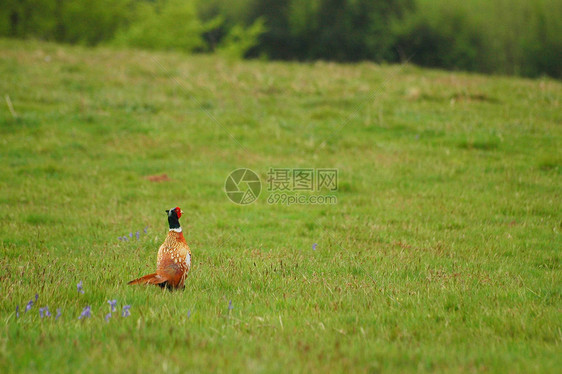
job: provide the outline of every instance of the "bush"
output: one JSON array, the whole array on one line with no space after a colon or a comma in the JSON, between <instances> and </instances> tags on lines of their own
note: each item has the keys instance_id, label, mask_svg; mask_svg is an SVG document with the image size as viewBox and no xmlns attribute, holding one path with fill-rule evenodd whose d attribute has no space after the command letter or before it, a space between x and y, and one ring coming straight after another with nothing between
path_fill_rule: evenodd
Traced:
<instances>
[{"instance_id":1,"label":"bush","mask_svg":"<svg viewBox=\"0 0 562 374\"><path fill-rule=\"evenodd\" d=\"M233 26L217 47L215 52L230 58L243 58L249 50L256 46L259 41L259 37L265 30L263 19L259 18L253 24L246 28L239 24Z\"/></svg>"},{"instance_id":2,"label":"bush","mask_svg":"<svg viewBox=\"0 0 562 374\"><path fill-rule=\"evenodd\" d=\"M453 68L467 70L481 70L485 68L482 62L483 54L485 47L482 37L479 31L462 10L454 6L444 7L438 4L433 7L429 6L409 12L399 21L393 25L394 42L402 60L409 60L422 66Z\"/></svg>"},{"instance_id":3,"label":"bush","mask_svg":"<svg viewBox=\"0 0 562 374\"><path fill-rule=\"evenodd\" d=\"M238 24L227 26L222 15L216 15L205 21L201 21L195 1L169 0L160 0L153 3L145 2L139 3L136 9L135 16L131 24L117 34L114 40L116 44L152 49L179 50L186 52L203 51L214 51L231 58L242 58L253 47L258 43L258 39L264 30L263 20L258 19L248 27ZM219 36L218 40L209 39L209 35Z\"/></svg>"},{"instance_id":4,"label":"bush","mask_svg":"<svg viewBox=\"0 0 562 374\"><path fill-rule=\"evenodd\" d=\"M205 25L199 20L194 2L177 0L158 0L154 2L139 2L136 7L133 19L128 27L118 32L114 40L115 44L151 49L179 50L187 53L203 47L202 35L205 30Z\"/></svg>"},{"instance_id":5,"label":"bush","mask_svg":"<svg viewBox=\"0 0 562 374\"><path fill-rule=\"evenodd\" d=\"M62 1L35 0L7 0L0 9L0 35L23 38L28 37L34 37L47 40L94 45L112 38L119 27L123 26L127 21L132 0Z\"/></svg>"},{"instance_id":6,"label":"bush","mask_svg":"<svg viewBox=\"0 0 562 374\"><path fill-rule=\"evenodd\" d=\"M562 78L562 24L558 18L562 11L562 2L558 1L548 1L541 3L535 3L532 13L531 26L526 38L523 39L522 46L523 61L521 74L529 76L535 76L545 74L555 77Z\"/></svg>"},{"instance_id":7,"label":"bush","mask_svg":"<svg viewBox=\"0 0 562 374\"><path fill-rule=\"evenodd\" d=\"M500 1L476 0L450 1L416 0L415 9L393 25L393 33L396 47L400 52L402 59L412 56L412 61L423 66L427 66L529 76L544 74L562 78L562 66L559 62L562 48L562 24L559 20L559 14L562 14L562 3L558 0L538 0L531 2L524 0Z\"/></svg>"},{"instance_id":8,"label":"bush","mask_svg":"<svg viewBox=\"0 0 562 374\"><path fill-rule=\"evenodd\" d=\"M263 0L255 2L248 12L256 17L264 17L267 30L261 39L260 49L273 58L310 60L321 59L343 61L372 60L380 61L393 59L391 30L389 26L393 19L398 16L411 4L411 0L387 0L383 1L363 0Z\"/></svg>"}]
</instances>

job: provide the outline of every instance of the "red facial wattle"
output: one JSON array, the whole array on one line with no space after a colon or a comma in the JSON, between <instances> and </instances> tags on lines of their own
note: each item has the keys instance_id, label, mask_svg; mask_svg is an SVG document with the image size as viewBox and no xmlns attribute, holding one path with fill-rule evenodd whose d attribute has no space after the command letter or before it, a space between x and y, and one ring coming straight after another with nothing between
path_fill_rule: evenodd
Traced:
<instances>
[{"instance_id":1,"label":"red facial wattle","mask_svg":"<svg viewBox=\"0 0 562 374\"><path fill-rule=\"evenodd\" d=\"M182 211L181 210L179 207L176 207L175 210L178 220L181 216Z\"/></svg>"}]
</instances>

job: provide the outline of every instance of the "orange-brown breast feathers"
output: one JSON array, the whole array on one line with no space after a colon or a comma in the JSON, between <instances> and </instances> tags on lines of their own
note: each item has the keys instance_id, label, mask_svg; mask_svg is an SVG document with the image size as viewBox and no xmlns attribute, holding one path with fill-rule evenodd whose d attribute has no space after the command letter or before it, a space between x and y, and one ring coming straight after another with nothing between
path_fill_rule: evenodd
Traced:
<instances>
[{"instance_id":1,"label":"orange-brown breast feathers","mask_svg":"<svg viewBox=\"0 0 562 374\"><path fill-rule=\"evenodd\" d=\"M169 231L165 241L161 246L158 253L157 273L168 278L167 283L173 287L182 287L186 276L191 266L191 252L186 242L182 232Z\"/></svg>"}]
</instances>

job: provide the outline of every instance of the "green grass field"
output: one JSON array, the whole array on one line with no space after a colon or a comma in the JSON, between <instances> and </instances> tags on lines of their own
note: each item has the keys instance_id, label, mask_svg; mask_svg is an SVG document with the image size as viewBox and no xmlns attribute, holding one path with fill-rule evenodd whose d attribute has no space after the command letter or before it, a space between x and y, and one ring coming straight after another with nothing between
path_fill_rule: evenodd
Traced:
<instances>
[{"instance_id":1,"label":"green grass field","mask_svg":"<svg viewBox=\"0 0 562 374\"><path fill-rule=\"evenodd\" d=\"M307 64L225 60L217 57L61 46L47 43L0 40L0 235L1 297L0 372L271 372L559 372L562 366L562 239L562 83L547 79L533 80L425 70L413 66L345 65L326 63ZM184 291L168 292L155 287L127 286L125 282L155 270L156 251L167 233L166 209L178 205L186 212L181 221L195 261ZM338 168L339 182L336 205L268 205L266 183L269 168ZM244 166L258 172L265 185L259 200L242 207L229 201L223 189L228 173ZM106 322L110 299L117 299L117 312ZM153 183L146 176L166 174L170 180ZM39 308L47 306L53 316L40 318ZM123 305L131 305L130 317L120 317ZM88 304L92 317L77 319ZM27 313L24 306L38 294L38 299ZM129 242L117 239L132 232ZM84 293L76 291L82 280Z\"/></svg>"}]
</instances>

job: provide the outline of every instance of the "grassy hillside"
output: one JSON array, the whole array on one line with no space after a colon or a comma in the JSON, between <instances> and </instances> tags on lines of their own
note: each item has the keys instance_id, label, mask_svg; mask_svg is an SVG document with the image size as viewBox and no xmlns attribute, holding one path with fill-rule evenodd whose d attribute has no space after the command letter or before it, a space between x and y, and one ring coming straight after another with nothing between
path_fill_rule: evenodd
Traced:
<instances>
[{"instance_id":1,"label":"grassy hillside","mask_svg":"<svg viewBox=\"0 0 562 374\"><path fill-rule=\"evenodd\" d=\"M561 260L562 84L552 80L530 80L451 73L399 66L233 62L214 57L70 47L49 44L0 40L0 288L0 372L199 372L203 370L234 372L406 372L554 372L562 366ZM222 191L228 173L243 166L258 172L265 186L269 167L339 168L337 205L268 205L266 190L252 206L237 206ZM182 220L195 262L184 291L170 293L154 287L130 287L125 282L154 270L156 252L168 229L164 210L178 204L186 213ZM117 299L117 312L106 322L112 299ZM153 182L147 176L166 174L169 180ZM40 318L39 308L47 306L53 316ZM91 317L78 319L85 306L91 306ZM130 317L121 317L122 306L130 304ZM37 300L27 313L24 306L37 295ZM7 107L6 95L12 103L16 118ZM132 240L118 240L132 232ZM84 294L76 289L81 280Z\"/></svg>"}]
</instances>

